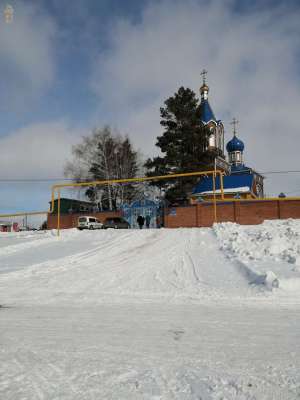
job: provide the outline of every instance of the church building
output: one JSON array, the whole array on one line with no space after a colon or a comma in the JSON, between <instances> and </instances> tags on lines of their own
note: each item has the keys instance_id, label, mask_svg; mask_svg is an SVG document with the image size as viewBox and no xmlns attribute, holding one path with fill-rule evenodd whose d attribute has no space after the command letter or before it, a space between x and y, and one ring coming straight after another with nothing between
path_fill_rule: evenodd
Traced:
<instances>
[{"instance_id":1,"label":"church building","mask_svg":"<svg viewBox=\"0 0 300 400\"><path fill-rule=\"evenodd\" d=\"M202 124L206 125L209 129L210 134L208 140L208 146L207 151L212 151L215 155L215 168L224 172L223 180L224 198L261 198L264 196L263 181L264 177L253 169L245 165L244 160L244 154L245 146L242 140L238 138L236 126L238 121L233 118L233 136L226 146L226 150L228 154L228 161L224 153L224 128L221 120L217 120L208 101L208 96L209 88L206 83L205 77L206 71L202 71L203 80L203 84L200 89L201 98L200 109L200 116ZM208 200L213 197L213 177L209 175L200 178L199 182L194 189L191 196L191 202L194 203L199 201ZM215 181L215 195L220 198L221 195L220 178L218 174Z\"/></svg>"}]
</instances>

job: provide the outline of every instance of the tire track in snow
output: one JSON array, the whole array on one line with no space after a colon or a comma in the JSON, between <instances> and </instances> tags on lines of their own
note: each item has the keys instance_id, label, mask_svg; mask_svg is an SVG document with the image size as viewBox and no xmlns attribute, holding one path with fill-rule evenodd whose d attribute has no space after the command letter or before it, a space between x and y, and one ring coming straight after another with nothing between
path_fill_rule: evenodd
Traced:
<instances>
[{"instance_id":1,"label":"tire track in snow","mask_svg":"<svg viewBox=\"0 0 300 400\"><path fill-rule=\"evenodd\" d=\"M16 244L9 244L6 246L0 247L0 257L7 256L35 247L39 247L45 243L53 242L56 238L53 236L48 235L45 237L34 237L34 240L29 240L33 238L29 237L28 238L29 242L24 242ZM4 238L0 238L0 240L2 239Z\"/></svg>"},{"instance_id":2,"label":"tire track in snow","mask_svg":"<svg viewBox=\"0 0 300 400\"><path fill-rule=\"evenodd\" d=\"M245 288L249 287L246 281L220 250L218 242L211 229L189 229L167 230L157 230L107 231L75 233L67 237L67 241L71 240L70 250L76 253L41 263L34 264L22 271L13 272L0 277L0 282L6 297L2 297L6 302L9 297L18 302L35 302L38 298L43 303L51 302L106 301L110 299L114 301L123 298L147 298L192 299L229 297L233 295L246 296ZM64 234L58 242L60 246L64 244Z\"/></svg>"},{"instance_id":3,"label":"tire track in snow","mask_svg":"<svg viewBox=\"0 0 300 400\"><path fill-rule=\"evenodd\" d=\"M77 252L71 255L65 255L54 260L45 261L32 264L28 266L23 266L15 270L10 271L8 268L1 273L1 278L8 279L17 278L18 276L23 277L30 276L33 274L44 274L51 273L54 268L59 269L61 271L66 270L70 270L71 267L76 268L79 263L88 259L102 251L106 252L111 249L115 247L115 243L120 238L116 237L112 240L108 241L94 247L94 248L82 251ZM45 244L53 244L46 240ZM57 241L56 237L54 241Z\"/></svg>"},{"instance_id":4,"label":"tire track in snow","mask_svg":"<svg viewBox=\"0 0 300 400\"><path fill-rule=\"evenodd\" d=\"M20 385L22 381L22 386L25 392L32 387L37 398L40 400L48 399L57 392L57 388L60 387L62 391L68 393L68 398L76 399L77 389L70 378L66 375L65 370L52 363L47 360L47 356L43 357L39 356L36 351L26 349L15 354L13 360L12 359L13 364L17 366L18 370L16 377L19 381L21 377Z\"/></svg>"}]
</instances>

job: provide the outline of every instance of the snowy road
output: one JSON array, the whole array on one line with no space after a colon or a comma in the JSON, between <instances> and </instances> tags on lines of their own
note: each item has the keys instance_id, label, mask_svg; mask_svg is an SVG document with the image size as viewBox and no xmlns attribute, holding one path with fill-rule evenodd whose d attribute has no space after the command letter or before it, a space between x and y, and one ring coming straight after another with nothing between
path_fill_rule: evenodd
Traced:
<instances>
[{"instance_id":1,"label":"snowy road","mask_svg":"<svg viewBox=\"0 0 300 400\"><path fill-rule=\"evenodd\" d=\"M161 306L151 304L141 306L125 305L111 306L105 305L85 308L33 307L6 309L1 311L1 318L5 326L1 336L2 348L0 370L1 378L0 399L139 399L143 398L152 399L255 399L296 399L300 392L300 328L298 311L274 310L266 312L262 310L185 305Z\"/></svg>"},{"instance_id":2,"label":"snowy road","mask_svg":"<svg viewBox=\"0 0 300 400\"><path fill-rule=\"evenodd\" d=\"M0 400L64 399L205 399L300 399L300 303L297 288L299 276L298 260L300 223L291 221L254 227L241 227L231 224L217 226L213 229L188 229L174 230L77 232L73 230L67 231L58 239L50 232L43 234L5 234L0 239L0 303L6 306L0 309ZM271 286L260 277L266 276L264 268L275 270L279 288Z\"/></svg>"}]
</instances>

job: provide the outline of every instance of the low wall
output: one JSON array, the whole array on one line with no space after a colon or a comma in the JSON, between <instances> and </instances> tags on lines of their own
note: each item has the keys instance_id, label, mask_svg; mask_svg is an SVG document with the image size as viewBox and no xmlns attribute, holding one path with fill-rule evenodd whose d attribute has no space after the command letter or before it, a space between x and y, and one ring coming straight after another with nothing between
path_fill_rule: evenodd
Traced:
<instances>
[{"instance_id":1,"label":"low wall","mask_svg":"<svg viewBox=\"0 0 300 400\"><path fill-rule=\"evenodd\" d=\"M217 222L234 222L246 225L254 225L262 223L265 220L295 218L300 218L300 200L285 199L283 200L269 200L247 201L221 202L217 203ZM188 227L208 227L213 225L214 221L214 208L213 203L202 203L186 207L169 208L166 212L165 219L165 227L169 228Z\"/></svg>"},{"instance_id":2,"label":"low wall","mask_svg":"<svg viewBox=\"0 0 300 400\"><path fill-rule=\"evenodd\" d=\"M112 217L116 217L121 216L121 212L119 211L107 211L103 212L92 213L86 214L88 213L82 214L84 213L78 214L61 214L60 217L60 227L61 229L65 229L77 227L78 218L81 216L86 215L92 216L96 218L102 222L104 222L106 218ZM47 221L47 228L50 229L56 229L57 227L57 214L48 214Z\"/></svg>"},{"instance_id":3,"label":"low wall","mask_svg":"<svg viewBox=\"0 0 300 400\"><path fill-rule=\"evenodd\" d=\"M288 199L282 200L267 200L251 201L217 202L217 222L234 222L245 225L254 225L262 223L265 220L295 218L300 218L300 200ZM213 225L214 221L214 208L213 203L207 203L203 202L198 204L185 207L174 207L166 210L164 220L164 226L168 228L189 227L209 227ZM60 217L60 229L72 228L77 226L78 217L85 214L62 214ZM107 211L89 214L89 215L94 216L102 222L107 218L117 216L122 216L121 211ZM57 226L57 214L48 214L47 223L48 229L55 229Z\"/></svg>"},{"instance_id":4,"label":"low wall","mask_svg":"<svg viewBox=\"0 0 300 400\"><path fill-rule=\"evenodd\" d=\"M176 207L168 209L166 213L165 212L164 223L165 227L172 228L176 228L180 226L187 227L197 227L197 216L196 218L197 211L197 207L195 204L194 206L184 207Z\"/></svg>"}]
</instances>

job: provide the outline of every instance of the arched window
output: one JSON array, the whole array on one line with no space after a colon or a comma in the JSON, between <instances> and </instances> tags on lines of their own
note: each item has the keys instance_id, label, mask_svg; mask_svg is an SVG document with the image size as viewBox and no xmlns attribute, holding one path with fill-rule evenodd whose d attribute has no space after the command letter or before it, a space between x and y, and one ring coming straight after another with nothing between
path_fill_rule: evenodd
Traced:
<instances>
[{"instance_id":1,"label":"arched window","mask_svg":"<svg viewBox=\"0 0 300 400\"><path fill-rule=\"evenodd\" d=\"M216 147L215 133L214 135L214 133L210 135L208 142L209 147Z\"/></svg>"}]
</instances>

